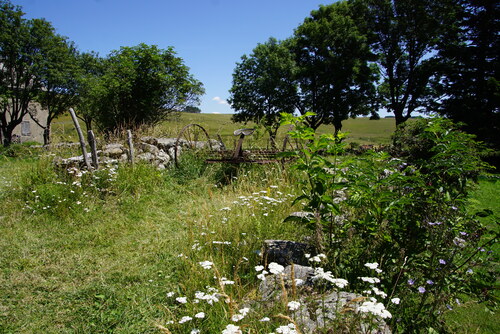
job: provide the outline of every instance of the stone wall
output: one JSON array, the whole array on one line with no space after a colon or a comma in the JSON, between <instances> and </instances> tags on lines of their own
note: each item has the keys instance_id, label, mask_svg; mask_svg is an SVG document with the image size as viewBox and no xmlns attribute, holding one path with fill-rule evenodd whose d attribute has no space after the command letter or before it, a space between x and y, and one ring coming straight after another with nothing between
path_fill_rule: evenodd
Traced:
<instances>
[{"instance_id":1,"label":"stone wall","mask_svg":"<svg viewBox=\"0 0 500 334\"><path fill-rule=\"evenodd\" d=\"M134 157L135 161L145 161L154 165L160 169L164 169L173 164L175 160L175 149L177 138L167 138L141 137L138 143L134 143ZM129 161L129 150L128 146L121 143L109 143L104 145L101 149L97 151L99 163L124 163ZM179 139L178 156L185 150L192 146L196 149L204 148L209 146L207 141L188 142L184 139ZM83 167L84 163L83 156L79 156L57 161L57 164L66 167ZM223 147L217 140L211 140L210 145L213 150L219 150ZM90 153L88 153L89 157L90 160Z\"/></svg>"}]
</instances>

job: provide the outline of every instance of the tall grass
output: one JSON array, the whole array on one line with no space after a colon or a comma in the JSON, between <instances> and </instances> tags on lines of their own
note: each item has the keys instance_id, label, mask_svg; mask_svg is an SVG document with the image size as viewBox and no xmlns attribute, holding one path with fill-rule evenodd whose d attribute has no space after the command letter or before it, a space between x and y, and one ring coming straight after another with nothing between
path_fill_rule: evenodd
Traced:
<instances>
[{"instance_id":1,"label":"tall grass","mask_svg":"<svg viewBox=\"0 0 500 334\"><path fill-rule=\"evenodd\" d=\"M165 295L172 290L179 295L216 285L212 276L197 263L209 259L216 262L220 273L230 279L238 277L240 284L232 290L240 297L254 290L248 284L256 279L250 273L259 260L258 252L265 238L298 239L301 231L281 222L291 209L288 196L277 206L255 203L253 207L236 204L241 198L259 192L261 196L278 196L293 193L294 188L279 165L270 167L250 166L234 168L218 165L200 168L186 162L180 169L161 172L145 164L106 169L94 174L79 175L54 169L49 156L27 164L17 163L2 164L2 169L18 174L0 188L2 211L0 222L0 333L103 333L107 332L132 333L158 332L156 326L178 319L181 305L173 304ZM223 306L207 312L204 326L216 332L225 316Z\"/></svg>"}]
</instances>

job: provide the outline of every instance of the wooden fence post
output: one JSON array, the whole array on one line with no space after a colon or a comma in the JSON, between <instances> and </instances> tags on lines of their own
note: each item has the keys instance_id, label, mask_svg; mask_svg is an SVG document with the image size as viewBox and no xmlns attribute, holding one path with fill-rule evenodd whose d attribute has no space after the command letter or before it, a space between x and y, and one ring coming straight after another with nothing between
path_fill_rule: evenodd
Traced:
<instances>
[{"instance_id":1,"label":"wooden fence post","mask_svg":"<svg viewBox=\"0 0 500 334\"><path fill-rule=\"evenodd\" d=\"M94 167L97 171L98 167L99 169L97 152L96 146L96 142L94 134L92 130L88 130L88 135L89 143L91 150L92 164L93 162Z\"/></svg>"},{"instance_id":2,"label":"wooden fence post","mask_svg":"<svg viewBox=\"0 0 500 334\"><path fill-rule=\"evenodd\" d=\"M134 162L134 149L132 137L132 133L131 130L127 130L127 134L129 150L129 154L128 159L129 161L133 166Z\"/></svg>"},{"instance_id":3,"label":"wooden fence post","mask_svg":"<svg viewBox=\"0 0 500 334\"><path fill-rule=\"evenodd\" d=\"M79 125L78 120L74 111L73 108L70 108L69 111L73 121L78 134L82 151L84 161L86 166L89 171L93 170L92 169L91 165L88 159L85 142L82 131Z\"/></svg>"}]
</instances>

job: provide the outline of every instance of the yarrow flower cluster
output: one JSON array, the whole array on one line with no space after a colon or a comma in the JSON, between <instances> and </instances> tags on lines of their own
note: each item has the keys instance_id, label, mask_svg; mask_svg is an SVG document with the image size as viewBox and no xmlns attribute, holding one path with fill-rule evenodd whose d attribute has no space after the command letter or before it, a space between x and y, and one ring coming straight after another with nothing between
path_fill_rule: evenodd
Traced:
<instances>
[{"instance_id":1,"label":"yarrow flower cluster","mask_svg":"<svg viewBox=\"0 0 500 334\"><path fill-rule=\"evenodd\" d=\"M232 324L228 324L224 330L223 329L222 334L242 334L242 330L241 332L240 327Z\"/></svg>"},{"instance_id":2,"label":"yarrow flower cluster","mask_svg":"<svg viewBox=\"0 0 500 334\"><path fill-rule=\"evenodd\" d=\"M277 275L282 273L284 271L284 267L281 265L277 263L273 262L271 262L268 267L269 271L273 274Z\"/></svg>"},{"instance_id":3,"label":"yarrow flower cluster","mask_svg":"<svg viewBox=\"0 0 500 334\"><path fill-rule=\"evenodd\" d=\"M296 334L298 333L294 324L292 323L291 323L286 326L281 326L276 329L276 332L282 334Z\"/></svg>"},{"instance_id":4,"label":"yarrow flower cluster","mask_svg":"<svg viewBox=\"0 0 500 334\"><path fill-rule=\"evenodd\" d=\"M319 263L323 261L322 260L327 258L326 255L322 253L312 257L311 256L310 254L305 254L305 256L308 260L310 262L315 262Z\"/></svg>"},{"instance_id":5,"label":"yarrow flower cluster","mask_svg":"<svg viewBox=\"0 0 500 334\"><path fill-rule=\"evenodd\" d=\"M384 305L382 303L378 303L375 301L365 301L360 307L359 305L358 311L362 313L370 313L376 316L378 316L385 319L386 318L391 318L392 316L390 312L386 310Z\"/></svg>"},{"instance_id":6,"label":"yarrow flower cluster","mask_svg":"<svg viewBox=\"0 0 500 334\"><path fill-rule=\"evenodd\" d=\"M213 267L213 262L207 261L202 261L204 262L199 262L200 265L205 269L211 269L212 265Z\"/></svg>"},{"instance_id":7,"label":"yarrow flower cluster","mask_svg":"<svg viewBox=\"0 0 500 334\"><path fill-rule=\"evenodd\" d=\"M290 311L294 311L298 309L300 306L301 305L300 302L294 301L290 301L287 305Z\"/></svg>"},{"instance_id":8,"label":"yarrow flower cluster","mask_svg":"<svg viewBox=\"0 0 500 334\"><path fill-rule=\"evenodd\" d=\"M379 264L375 262L373 263L366 263L365 266L371 269L376 271L378 273L382 273L382 270L378 268Z\"/></svg>"},{"instance_id":9,"label":"yarrow flower cluster","mask_svg":"<svg viewBox=\"0 0 500 334\"><path fill-rule=\"evenodd\" d=\"M316 268L313 276L312 279L315 280L323 279L332 283L341 289L348 285L348 281L344 279L336 278L333 277L331 272L329 271L325 272L323 268Z\"/></svg>"},{"instance_id":10,"label":"yarrow flower cluster","mask_svg":"<svg viewBox=\"0 0 500 334\"><path fill-rule=\"evenodd\" d=\"M250 310L249 308L244 308L239 310L239 314L234 314L231 318L232 321L237 322L241 320L247 315Z\"/></svg>"}]
</instances>

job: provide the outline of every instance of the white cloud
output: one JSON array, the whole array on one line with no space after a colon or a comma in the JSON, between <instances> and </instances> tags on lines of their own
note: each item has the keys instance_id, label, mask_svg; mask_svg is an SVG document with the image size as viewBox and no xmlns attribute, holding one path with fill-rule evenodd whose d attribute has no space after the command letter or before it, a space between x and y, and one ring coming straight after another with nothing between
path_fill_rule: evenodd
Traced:
<instances>
[{"instance_id":1,"label":"white cloud","mask_svg":"<svg viewBox=\"0 0 500 334\"><path fill-rule=\"evenodd\" d=\"M212 101L216 101L219 104L228 105L228 102L220 97L218 96L217 96L213 98Z\"/></svg>"}]
</instances>

